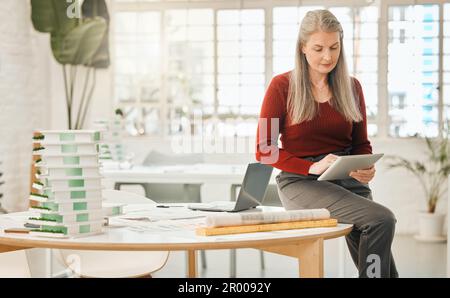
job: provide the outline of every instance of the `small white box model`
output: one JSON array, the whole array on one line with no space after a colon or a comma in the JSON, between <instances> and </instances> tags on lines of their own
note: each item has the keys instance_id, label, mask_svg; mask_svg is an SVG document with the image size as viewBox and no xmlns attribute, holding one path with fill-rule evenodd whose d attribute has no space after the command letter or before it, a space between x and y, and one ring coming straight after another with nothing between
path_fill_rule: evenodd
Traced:
<instances>
[{"instance_id":1,"label":"small white box model","mask_svg":"<svg viewBox=\"0 0 450 298\"><path fill-rule=\"evenodd\" d=\"M106 203L104 201L102 205L104 214L106 217L111 216L116 216L122 214L123 214L123 208L125 205L126 204L110 203Z\"/></svg>"},{"instance_id":2,"label":"small white box model","mask_svg":"<svg viewBox=\"0 0 450 298\"><path fill-rule=\"evenodd\" d=\"M74 143L66 142L64 143L52 143L44 144L38 143L33 149L33 155L46 155L71 156L74 154L80 155L89 154L98 154L98 144L92 143Z\"/></svg>"},{"instance_id":3,"label":"small white box model","mask_svg":"<svg viewBox=\"0 0 450 298\"><path fill-rule=\"evenodd\" d=\"M65 177L52 177L42 177L41 181L35 181L35 183L41 183L43 187L45 185L55 190L65 190L72 187L83 187L87 189L97 188L101 188L101 176L91 177L86 176L69 178Z\"/></svg>"},{"instance_id":4,"label":"small white box model","mask_svg":"<svg viewBox=\"0 0 450 298\"><path fill-rule=\"evenodd\" d=\"M42 143L58 143L62 142L85 143L96 143L101 141L102 136L99 131L91 130L44 130L37 132L33 139L33 140Z\"/></svg>"},{"instance_id":5,"label":"small white box model","mask_svg":"<svg viewBox=\"0 0 450 298\"><path fill-rule=\"evenodd\" d=\"M49 167L40 165L36 167L39 169L39 175L45 176L60 177L74 177L79 176L77 177L88 176L100 176L99 170L99 166L70 166L72 165L54 166Z\"/></svg>"},{"instance_id":6,"label":"small white box model","mask_svg":"<svg viewBox=\"0 0 450 298\"><path fill-rule=\"evenodd\" d=\"M76 166L94 166L98 165L98 154L85 155L73 154L74 155L61 156L53 155L55 156L49 155L42 155L36 162L36 166L44 166L48 167L55 166L69 165Z\"/></svg>"},{"instance_id":7,"label":"small white box model","mask_svg":"<svg viewBox=\"0 0 450 298\"><path fill-rule=\"evenodd\" d=\"M37 229L31 229L30 232L31 235L48 237L63 238L85 236L101 233L102 229L103 220L98 221L93 221L80 223L66 224L57 225L51 224L43 224Z\"/></svg>"},{"instance_id":8,"label":"small white box model","mask_svg":"<svg viewBox=\"0 0 450 298\"><path fill-rule=\"evenodd\" d=\"M75 212L80 211L85 211L97 209L102 209L102 200L74 200L74 202L65 202L43 201L39 202L39 200L36 205L31 207L34 211L38 210L44 213L54 212L67 213Z\"/></svg>"},{"instance_id":9,"label":"small white box model","mask_svg":"<svg viewBox=\"0 0 450 298\"><path fill-rule=\"evenodd\" d=\"M103 220L104 216L104 210L90 210L92 211L77 213L65 213L67 214L61 213L60 214L42 213L43 214L35 213L37 214L29 219L29 223L33 224L44 225L51 224L49 225L60 224L64 224L85 223L91 221L99 221Z\"/></svg>"},{"instance_id":10,"label":"small white box model","mask_svg":"<svg viewBox=\"0 0 450 298\"><path fill-rule=\"evenodd\" d=\"M41 191L32 193L30 199L37 201L44 202L52 201L60 203L71 202L75 200L93 200L101 198L101 189L95 190L78 189L74 188L70 190L54 191L47 188Z\"/></svg>"}]
</instances>

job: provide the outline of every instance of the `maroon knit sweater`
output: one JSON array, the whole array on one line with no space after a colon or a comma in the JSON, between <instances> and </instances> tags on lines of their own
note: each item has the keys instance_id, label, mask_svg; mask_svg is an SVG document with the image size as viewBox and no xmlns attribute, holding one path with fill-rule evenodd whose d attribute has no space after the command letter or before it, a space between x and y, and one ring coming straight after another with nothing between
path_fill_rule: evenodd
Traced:
<instances>
[{"instance_id":1,"label":"maroon knit sweater","mask_svg":"<svg viewBox=\"0 0 450 298\"><path fill-rule=\"evenodd\" d=\"M260 114L260 122L258 126L256 146L256 160L269 164L281 170L308 176L309 168L314 163L301 157L314 156L340 151L352 147L350 154L372 154L372 148L367 133L366 108L362 88L358 80L352 77L352 81L359 101L359 107L363 117L362 122L349 122L327 102L319 104L319 114L311 120L292 125L287 110L287 97L289 85L289 72L274 76L265 94ZM271 134L270 118L279 118L279 128L281 147L277 146L275 142L279 137ZM260 137L259 130L261 119L267 119L267 138ZM274 154L279 158L267 160L267 158Z\"/></svg>"}]
</instances>

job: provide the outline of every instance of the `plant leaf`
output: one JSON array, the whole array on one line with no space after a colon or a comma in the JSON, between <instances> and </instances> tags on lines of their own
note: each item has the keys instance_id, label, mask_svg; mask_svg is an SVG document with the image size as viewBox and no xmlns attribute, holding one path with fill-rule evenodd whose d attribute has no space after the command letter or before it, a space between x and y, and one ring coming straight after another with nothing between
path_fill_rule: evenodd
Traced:
<instances>
[{"instance_id":1,"label":"plant leaf","mask_svg":"<svg viewBox=\"0 0 450 298\"><path fill-rule=\"evenodd\" d=\"M33 26L37 31L42 32L49 32L53 33L58 31L62 34L68 32L78 25L78 20L74 18L69 18L67 15L67 10L72 3L66 1L56 0L31 0L31 17Z\"/></svg>"},{"instance_id":2,"label":"plant leaf","mask_svg":"<svg viewBox=\"0 0 450 298\"><path fill-rule=\"evenodd\" d=\"M447 177L449 174L450 176L450 165L447 164L447 165L439 169L439 172L442 176Z\"/></svg>"},{"instance_id":3,"label":"plant leaf","mask_svg":"<svg viewBox=\"0 0 450 298\"><path fill-rule=\"evenodd\" d=\"M84 0L81 8L83 17L90 18L101 17L106 20L107 26L107 31L109 31L110 23L110 18L107 6L105 0ZM105 68L109 67L110 63L109 42L109 34L105 34L99 48L94 56L91 64L86 66L91 66L97 68Z\"/></svg>"},{"instance_id":4,"label":"plant leaf","mask_svg":"<svg viewBox=\"0 0 450 298\"><path fill-rule=\"evenodd\" d=\"M427 172L425 165L423 163L416 161L414 163L416 171L419 173L424 174Z\"/></svg>"},{"instance_id":5,"label":"plant leaf","mask_svg":"<svg viewBox=\"0 0 450 298\"><path fill-rule=\"evenodd\" d=\"M427 148L430 154L430 159L433 161L437 161L437 155L435 150L434 145L430 138L426 137L425 138L426 143L427 147Z\"/></svg>"},{"instance_id":6,"label":"plant leaf","mask_svg":"<svg viewBox=\"0 0 450 298\"><path fill-rule=\"evenodd\" d=\"M442 164L444 164L448 162L448 141L446 138L441 140L439 148L440 149L439 158L439 162Z\"/></svg>"},{"instance_id":7,"label":"plant leaf","mask_svg":"<svg viewBox=\"0 0 450 298\"><path fill-rule=\"evenodd\" d=\"M65 35L62 35L58 33L51 33L51 43L54 56L57 61L62 64L83 65L91 64L94 56L98 49L102 41L107 29L106 22L103 18L97 18L87 20L73 29Z\"/></svg>"}]
</instances>

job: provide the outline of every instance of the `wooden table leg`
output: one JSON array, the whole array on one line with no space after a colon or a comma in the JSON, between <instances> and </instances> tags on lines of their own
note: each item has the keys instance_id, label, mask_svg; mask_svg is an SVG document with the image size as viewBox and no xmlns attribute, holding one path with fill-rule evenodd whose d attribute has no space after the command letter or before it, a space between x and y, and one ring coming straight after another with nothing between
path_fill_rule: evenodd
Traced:
<instances>
[{"instance_id":1,"label":"wooden table leg","mask_svg":"<svg viewBox=\"0 0 450 298\"><path fill-rule=\"evenodd\" d=\"M299 277L312 278L319 278L323 277L323 241L322 237L317 239L309 240L298 242L300 243L281 245L277 246L263 247L257 248L266 251L297 258L299 263Z\"/></svg>"},{"instance_id":2,"label":"wooden table leg","mask_svg":"<svg viewBox=\"0 0 450 298\"><path fill-rule=\"evenodd\" d=\"M196 278L197 276L197 266L196 251L194 250L189 250L188 253L188 277L191 278Z\"/></svg>"},{"instance_id":3,"label":"wooden table leg","mask_svg":"<svg viewBox=\"0 0 450 298\"><path fill-rule=\"evenodd\" d=\"M230 278L236 278L237 272L236 265L237 267L237 253L236 249L230 249ZM237 188L241 186L242 185L232 184L230 190L230 201L235 202L237 198L236 199L237 192Z\"/></svg>"},{"instance_id":4,"label":"wooden table leg","mask_svg":"<svg viewBox=\"0 0 450 298\"><path fill-rule=\"evenodd\" d=\"M299 267L299 277L304 277L309 278L318 277L323 278L323 239L318 239L312 242L304 243L298 253Z\"/></svg>"}]
</instances>

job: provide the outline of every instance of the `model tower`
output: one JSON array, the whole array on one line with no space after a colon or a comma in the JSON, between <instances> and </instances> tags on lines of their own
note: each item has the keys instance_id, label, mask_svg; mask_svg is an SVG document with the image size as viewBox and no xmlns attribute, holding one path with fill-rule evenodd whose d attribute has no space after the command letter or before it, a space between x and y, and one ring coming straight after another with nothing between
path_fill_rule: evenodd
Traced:
<instances>
[{"instance_id":1,"label":"model tower","mask_svg":"<svg viewBox=\"0 0 450 298\"><path fill-rule=\"evenodd\" d=\"M101 233L104 214L102 207L102 193L101 178L99 170L98 153L101 136L98 131L84 130L69 130L65 131L39 131L34 134L33 141L33 155L38 155L35 162L36 172L33 184L33 189L30 195L31 209L36 214L29 218L28 223L39 227L30 231L33 234L41 236L58 237L70 237Z\"/></svg>"}]
</instances>

